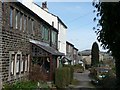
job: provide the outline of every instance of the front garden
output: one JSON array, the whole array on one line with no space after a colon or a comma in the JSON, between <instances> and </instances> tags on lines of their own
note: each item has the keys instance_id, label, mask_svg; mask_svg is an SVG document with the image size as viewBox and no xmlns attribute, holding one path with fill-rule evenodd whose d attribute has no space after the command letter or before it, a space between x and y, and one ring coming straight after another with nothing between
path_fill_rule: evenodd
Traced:
<instances>
[{"instance_id":1,"label":"front garden","mask_svg":"<svg viewBox=\"0 0 120 90\"><path fill-rule=\"evenodd\" d=\"M83 68L79 65L71 66L73 65L65 65L65 66L58 68L56 68L54 77L54 81L51 83L49 83L46 81L44 79L45 78L42 73L40 74L39 72L35 72L35 71L34 69L34 74L37 76L33 77L35 78L31 77L31 75L33 75L33 73L31 73L30 77L32 78L31 79L26 81L18 81L12 84L4 84L3 90L9 90L24 89L37 89L44 88L48 90L52 89L52 88L56 89L63 88L68 88L70 84L71 85L75 85L78 84L79 81L75 80L73 77L73 73L76 72L83 72ZM43 79L40 79L42 78L43 76Z\"/></svg>"}]
</instances>

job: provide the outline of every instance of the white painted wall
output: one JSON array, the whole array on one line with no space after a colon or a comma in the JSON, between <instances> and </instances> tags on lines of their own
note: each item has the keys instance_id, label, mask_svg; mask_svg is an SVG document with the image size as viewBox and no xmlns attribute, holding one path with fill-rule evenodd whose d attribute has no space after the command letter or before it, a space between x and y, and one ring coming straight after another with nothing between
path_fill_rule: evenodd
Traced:
<instances>
[{"instance_id":1,"label":"white painted wall","mask_svg":"<svg viewBox=\"0 0 120 90\"><path fill-rule=\"evenodd\" d=\"M44 20L52 26L52 22L54 22L54 29L55 27L58 31L59 29L58 40L58 50L63 53L65 53L66 56L66 30L67 30L62 23L61 24L57 16L54 15L44 10L40 7L33 3L34 0L26 0L28 1L24 0L17 0L19 1L24 5L35 13Z\"/></svg>"},{"instance_id":2,"label":"white painted wall","mask_svg":"<svg viewBox=\"0 0 120 90\"><path fill-rule=\"evenodd\" d=\"M59 21L59 27L58 31L59 29L58 40L58 50L63 53L65 53L66 56L66 30L67 30Z\"/></svg>"}]
</instances>

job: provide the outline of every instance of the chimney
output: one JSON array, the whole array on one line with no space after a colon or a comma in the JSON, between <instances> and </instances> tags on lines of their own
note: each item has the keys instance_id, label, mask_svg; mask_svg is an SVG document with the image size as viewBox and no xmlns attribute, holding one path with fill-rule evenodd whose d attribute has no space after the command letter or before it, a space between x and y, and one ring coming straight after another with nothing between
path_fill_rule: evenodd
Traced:
<instances>
[{"instance_id":1,"label":"chimney","mask_svg":"<svg viewBox=\"0 0 120 90\"><path fill-rule=\"evenodd\" d=\"M45 2L42 2L42 8L47 11L48 11L47 4L46 0Z\"/></svg>"}]
</instances>

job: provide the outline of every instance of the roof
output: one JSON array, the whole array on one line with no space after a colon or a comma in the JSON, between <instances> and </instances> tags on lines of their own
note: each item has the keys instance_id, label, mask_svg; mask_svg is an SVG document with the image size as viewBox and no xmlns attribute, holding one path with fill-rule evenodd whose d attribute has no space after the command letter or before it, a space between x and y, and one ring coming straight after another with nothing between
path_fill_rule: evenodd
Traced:
<instances>
[{"instance_id":1,"label":"roof","mask_svg":"<svg viewBox=\"0 0 120 90\"><path fill-rule=\"evenodd\" d=\"M62 53L51 47L47 45L43 44L41 43L43 42L38 43L34 41L34 42L31 41L29 42L35 45L49 53L56 56L64 56L64 53Z\"/></svg>"},{"instance_id":2,"label":"roof","mask_svg":"<svg viewBox=\"0 0 120 90\"><path fill-rule=\"evenodd\" d=\"M67 27L60 18L52 13L49 12L45 10L40 6L36 3L34 1L35 6L36 5L49 14L50 14L58 18L58 22L59 20L61 24L66 28L67 28Z\"/></svg>"},{"instance_id":3,"label":"roof","mask_svg":"<svg viewBox=\"0 0 120 90\"><path fill-rule=\"evenodd\" d=\"M79 50L75 47L73 48L77 51Z\"/></svg>"},{"instance_id":4,"label":"roof","mask_svg":"<svg viewBox=\"0 0 120 90\"><path fill-rule=\"evenodd\" d=\"M40 17L34 12L28 8L20 2L15 2L17 3L13 3L22 8L28 12L36 18L39 18L37 19L42 20L40 21L46 24L46 25L53 28L53 31L54 29L57 33L59 31L51 25Z\"/></svg>"},{"instance_id":5,"label":"roof","mask_svg":"<svg viewBox=\"0 0 120 90\"><path fill-rule=\"evenodd\" d=\"M73 47L75 46L71 43L67 41L66 42L67 44L73 46Z\"/></svg>"},{"instance_id":6,"label":"roof","mask_svg":"<svg viewBox=\"0 0 120 90\"><path fill-rule=\"evenodd\" d=\"M60 21L61 22L63 26L67 29L67 27L59 17L57 15L58 21Z\"/></svg>"},{"instance_id":7,"label":"roof","mask_svg":"<svg viewBox=\"0 0 120 90\"><path fill-rule=\"evenodd\" d=\"M59 56L63 56L64 54L60 52L49 46L45 46L38 44L36 44L37 46L43 49L49 53L53 55Z\"/></svg>"},{"instance_id":8,"label":"roof","mask_svg":"<svg viewBox=\"0 0 120 90\"><path fill-rule=\"evenodd\" d=\"M80 52L82 56L87 56L91 55L91 50L85 50Z\"/></svg>"}]
</instances>

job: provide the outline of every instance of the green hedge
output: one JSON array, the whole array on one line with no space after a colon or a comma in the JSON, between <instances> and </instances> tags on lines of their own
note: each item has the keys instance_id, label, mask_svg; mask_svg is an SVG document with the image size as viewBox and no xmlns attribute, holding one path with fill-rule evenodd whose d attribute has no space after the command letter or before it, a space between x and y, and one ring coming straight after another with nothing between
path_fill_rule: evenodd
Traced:
<instances>
[{"instance_id":1,"label":"green hedge","mask_svg":"<svg viewBox=\"0 0 120 90\"><path fill-rule=\"evenodd\" d=\"M66 67L70 68L70 83L71 83L73 79L74 67L75 66L70 65L66 65L63 67Z\"/></svg>"},{"instance_id":2,"label":"green hedge","mask_svg":"<svg viewBox=\"0 0 120 90\"><path fill-rule=\"evenodd\" d=\"M57 68L55 72L55 85L59 88L63 88L69 85L71 82L73 78L73 73L71 68L69 67L60 67L62 68Z\"/></svg>"}]
</instances>

